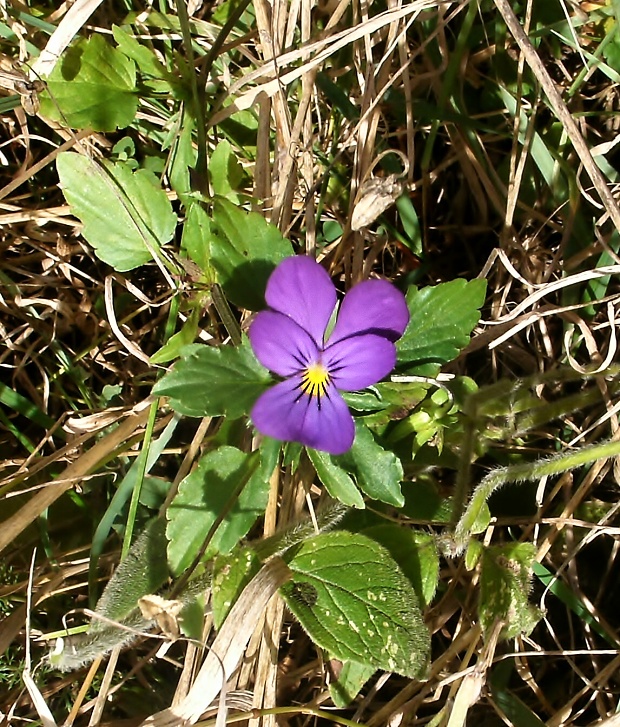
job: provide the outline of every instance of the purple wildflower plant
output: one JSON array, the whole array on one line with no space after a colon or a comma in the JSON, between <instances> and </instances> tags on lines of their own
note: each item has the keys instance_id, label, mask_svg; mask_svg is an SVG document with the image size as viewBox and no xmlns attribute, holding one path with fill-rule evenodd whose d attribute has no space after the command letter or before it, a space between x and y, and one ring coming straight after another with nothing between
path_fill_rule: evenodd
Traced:
<instances>
[{"instance_id":1,"label":"purple wildflower plant","mask_svg":"<svg viewBox=\"0 0 620 727\"><path fill-rule=\"evenodd\" d=\"M261 395L253 406L251 418L260 433L284 441L295 441L309 447L336 455L346 453L353 444L356 430L353 418L339 391L355 391L377 383L392 371L396 362L395 341L402 336L409 321L409 313L404 295L386 280L367 280L356 285L344 296L333 331L326 338L326 331L337 302L336 289L325 269L310 257L294 256L281 261L269 278L265 296L268 308L258 313L249 330L249 338L255 354L262 365L283 379Z\"/></svg>"}]
</instances>

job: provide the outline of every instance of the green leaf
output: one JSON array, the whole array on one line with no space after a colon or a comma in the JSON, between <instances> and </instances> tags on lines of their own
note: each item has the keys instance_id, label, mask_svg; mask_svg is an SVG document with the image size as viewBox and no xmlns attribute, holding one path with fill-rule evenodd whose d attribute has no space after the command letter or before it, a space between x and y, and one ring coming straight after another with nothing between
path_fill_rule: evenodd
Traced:
<instances>
[{"instance_id":1,"label":"green leaf","mask_svg":"<svg viewBox=\"0 0 620 727\"><path fill-rule=\"evenodd\" d=\"M89 128L98 131L111 131L129 126L136 115L138 104L138 97L135 90L136 78L134 62L105 41L101 34L95 33L87 40L81 40L71 47L56 65L47 80L48 91L41 94L41 112L45 117L77 129Z\"/></svg>"},{"instance_id":2,"label":"green leaf","mask_svg":"<svg viewBox=\"0 0 620 727\"><path fill-rule=\"evenodd\" d=\"M479 540L471 539L467 546L464 560L466 569L470 571L475 568L483 555L484 545Z\"/></svg>"},{"instance_id":3,"label":"green leaf","mask_svg":"<svg viewBox=\"0 0 620 727\"><path fill-rule=\"evenodd\" d=\"M244 177L243 168L239 163L230 143L226 140L219 142L212 154L209 164L209 172L214 193L219 196L224 197L235 203L239 203L239 196L236 192L240 187Z\"/></svg>"},{"instance_id":4,"label":"green leaf","mask_svg":"<svg viewBox=\"0 0 620 727\"><path fill-rule=\"evenodd\" d=\"M363 534L375 540L388 550L391 556L398 564L413 586L423 607L429 605L435 595L439 578L439 556L434 537L426 533L391 524L386 524L372 527L364 530Z\"/></svg>"},{"instance_id":5,"label":"green leaf","mask_svg":"<svg viewBox=\"0 0 620 727\"><path fill-rule=\"evenodd\" d=\"M400 484L403 477L403 469L399 460L392 452L384 450L367 427L356 421L356 435L352 448L348 453L331 458L333 463L354 475L358 487L371 498L398 507L402 506L404 502Z\"/></svg>"},{"instance_id":6,"label":"green leaf","mask_svg":"<svg viewBox=\"0 0 620 727\"><path fill-rule=\"evenodd\" d=\"M332 682L329 686L330 694L335 706L342 709L348 706L355 698L363 686L373 675L375 671L375 667L364 664L360 664L352 661L348 661L344 663L336 681Z\"/></svg>"},{"instance_id":7,"label":"green leaf","mask_svg":"<svg viewBox=\"0 0 620 727\"><path fill-rule=\"evenodd\" d=\"M182 242L182 247L190 258L200 269L207 282L216 282L215 272L210 262L210 254L208 241L211 237L211 221L200 202L195 201L191 204L183 227Z\"/></svg>"},{"instance_id":8,"label":"green leaf","mask_svg":"<svg viewBox=\"0 0 620 727\"><path fill-rule=\"evenodd\" d=\"M200 314L200 308L195 308L180 330L171 336L165 344L154 354L150 358L150 364L161 364L176 359L179 355L181 350L195 340L198 330L198 326Z\"/></svg>"},{"instance_id":9,"label":"green leaf","mask_svg":"<svg viewBox=\"0 0 620 727\"><path fill-rule=\"evenodd\" d=\"M98 562L101 554L117 520L125 520L121 516L136 487L140 487L141 502L143 494L148 497L145 485L147 481L146 477L157 464L175 431L178 424L173 418L158 438L150 442L145 469L142 458L136 458L122 479L117 485L111 501L104 512L98 515L98 524L91 538L90 559L88 576L89 586L89 601L93 605L97 594ZM165 497L158 503L152 509L158 509ZM166 547L164 539L162 547L165 553ZM133 599L133 607L135 607L137 599ZM113 579L107 583L109 587ZM160 523L165 524L162 518Z\"/></svg>"},{"instance_id":10,"label":"green leaf","mask_svg":"<svg viewBox=\"0 0 620 727\"><path fill-rule=\"evenodd\" d=\"M36 404L25 397L5 384L0 381L0 402L18 412L43 428L48 429L54 426L54 420L38 408Z\"/></svg>"},{"instance_id":11,"label":"green leaf","mask_svg":"<svg viewBox=\"0 0 620 727\"><path fill-rule=\"evenodd\" d=\"M387 550L373 540L363 535L341 531L321 534L301 544L288 564L293 573L293 579L280 590L288 606L316 644L336 658L398 673L413 678L419 678L425 675L430 648L430 636L419 611L415 591Z\"/></svg>"},{"instance_id":12,"label":"green leaf","mask_svg":"<svg viewBox=\"0 0 620 727\"><path fill-rule=\"evenodd\" d=\"M307 448L308 455L315 469L317 475L332 498L336 499L346 505L362 509L365 507L364 500L353 481L345 471L333 462L332 458L327 453Z\"/></svg>"},{"instance_id":13,"label":"green leaf","mask_svg":"<svg viewBox=\"0 0 620 727\"><path fill-rule=\"evenodd\" d=\"M316 73L316 84L322 93L326 96L333 111L338 110L347 120L356 122L359 118L360 114L360 110L350 99L350 97L340 84L331 79L328 73L322 72Z\"/></svg>"},{"instance_id":14,"label":"green leaf","mask_svg":"<svg viewBox=\"0 0 620 727\"><path fill-rule=\"evenodd\" d=\"M173 131L174 136L170 140L171 148L168 175L171 185L185 206L193 207L191 196L192 188L191 170L195 169L197 158L197 153L193 141L195 129L195 122L187 110L183 109Z\"/></svg>"},{"instance_id":15,"label":"green leaf","mask_svg":"<svg viewBox=\"0 0 620 727\"><path fill-rule=\"evenodd\" d=\"M169 573L165 558L167 543L165 535L165 519L156 517L150 522L131 547L125 559L121 562L108 583L95 609L97 613L112 621L121 621L136 609L139 598L145 595L154 593L169 579ZM107 624L100 620L94 620L90 630L104 628Z\"/></svg>"},{"instance_id":16,"label":"green leaf","mask_svg":"<svg viewBox=\"0 0 620 727\"><path fill-rule=\"evenodd\" d=\"M411 316L409 324L403 336L397 343L399 369L411 374L427 376L435 376L443 364L452 361L467 344L471 333L479 319L479 310L484 301L487 281L480 279L469 281L458 279L437 286L418 289L412 286L407 293L407 301Z\"/></svg>"},{"instance_id":17,"label":"green leaf","mask_svg":"<svg viewBox=\"0 0 620 727\"><path fill-rule=\"evenodd\" d=\"M180 613L178 618L180 629L184 636L199 642L202 641L203 636L205 609L205 597L203 592L187 600Z\"/></svg>"},{"instance_id":18,"label":"green leaf","mask_svg":"<svg viewBox=\"0 0 620 727\"><path fill-rule=\"evenodd\" d=\"M254 212L247 213L226 199L217 198L214 205L213 216L213 235L210 241L211 260L219 276L219 280L226 295L235 305L252 310L259 310L265 306L264 294L267 281L272 271L280 261L293 254L291 243L283 237L276 227L268 223L262 215Z\"/></svg>"},{"instance_id":19,"label":"green leaf","mask_svg":"<svg viewBox=\"0 0 620 727\"><path fill-rule=\"evenodd\" d=\"M343 392L343 397L349 407L361 412L374 412L387 410L385 415L381 418L385 423L391 419L401 418L403 413L413 408L423 400L432 384L425 382L406 383L398 382L382 382L366 390L359 392Z\"/></svg>"},{"instance_id":20,"label":"green leaf","mask_svg":"<svg viewBox=\"0 0 620 727\"><path fill-rule=\"evenodd\" d=\"M411 198L408 194L402 194L396 201L396 206L399 216L402 229L406 237L404 241L407 246L417 257L424 257L423 236L420 221Z\"/></svg>"},{"instance_id":21,"label":"green leaf","mask_svg":"<svg viewBox=\"0 0 620 727\"><path fill-rule=\"evenodd\" d=\"M491 672L491 678L486 680L490 686L493 699L507 719L507 723L519 727L545 727L545 723L531 710L529 706L513 693L508 686L513 680L515 676L514 664L510 661L504 661L495 665Z\"/></svg>"},{"instance_id":22,"label":"green leaf","mask_svg":"<svg viewBox=\"0 0 620 727\"><path fill-rule=\"evenodd\" d=\"M420 478L416 481L407 483L405 490L405 503L402 509L402 513L412 520L446 524L450 523L451 511L451 499L441 495L433 481Z\"/></svg>"},{"instance_id":23,"label":"green leaf","mask_svg":"<svg viewBox=\"0 0 620 727\"><path fill-rule=\"evenodd\" d=\"M178 492L168 510L168 561L173 572L178 575L188 567L199 553L209 532L221 520L209 544L210 553L228 553L244 537L259 515L263 513L267 504L270 477L277 461L279 445L275 440L265 440L260 450L248 455L233 447L223 446L203 456L198 465L180 484Z\"/></svg>"},{"instance_id":24,"label":"green leaf","mask_svg":"<svg viewBox=\"0 0 620 727\"><path fill-rule=\"evenodd\" d=\"M331 530L342 521L347 513L347 507L335 502L324 505L317 509L314 517L295 522L288 527L277 531L274 535L252 542L252 548L263 562L276 555L281 555L293 549L304 541L317 534L317 527L319 533Z\"/></svg>"},{"instance_id":25,"label":"green leaf","mask_svg":"<svg viewBox=\"0 0 620 727\"><path fill-rule=\"evenodd\" d=\"M176 411L184 415L198 417L227 415L235 419L248 413L255 400L272 382L270 375L256 360L248 341L245 339L239 347L226 346L214 347L201 344L193 344L181 350L181 358L176 364L174 368L157 382L153 389L154 396L170 396L170 406Z\"/></svg>"},{"instance_id":26,"label":"green leaf","mask_svg":"<svg viewBox=\"0 0 620 727\"><path fill-rule=\"evenodd\" d=\"M94 248L97 256L118 271L128 271L151 260L154 254L158 254L159 247L170 240L175 230L177 220L170 203L154 174L144 169L133 172L129 164L122 162L115 163L103 162L102 166L85 156L71 152L60 153L57 159L57 168L62 189L73 214L84 223L83 236Z\"/></svg>"},{"instance_id":27,"label":"green leaf","mask_svg":"<svg viewBox=\"0 0 620 727\"><path fill-rule=\"evenodd\" d=\"M604 46L603 56L613 71L620 73L620 33L617 16L616 17L607 35L611 37Z\"/></svg>"},{"instance_id":28,"label":"green leaf","mask_svg":"<svg viewBox=\"0 0 620 727\"><path fill-rule=\"evenodd\" d=\"M166 555L165 519L157 518L151 521L132 545L125 559L121 562L110 580L97 604L95 613L104 618L93 618L87 633L66 639L64 645L59 638L60 649L55 649L49 658L52 665L63 671L73 670L102 656L114 648L123 646L135 638L135 631L150 628L151 622L143 617L137 606L138 600L146 595L155 593L169 578ZM117 626L117 621L129 628Z\"/></svg>"},{"instance_id":29,"label":"green leaf","mask_svg":"<svg viewBox=\"0 0 620 727\"><path fill-rule=\"evenodd\" d=\"M214 624L217 629L221 626L233 605L245 587L261 568L261 562L253 550L249 548L240 548L228 555L221 555L216 557L213 569L212 592L212 608Z\"/></svg>"},{"instance_id":30,"label":"green leaf","mask_svg":"<svg viewBox=\"0 0 620 727\"><path fill-rule=\"evenodd\" d=\"M532 566L533 572L545 588L560 600L567 608L571 609L580 621L589 628L596 632L610 644L612 648L617 648L617 638L614 633L613 629L607 627L607 623L599 621L589 608L584 601L584 596L578 590L574 591L541 563L533 561Z\"/></svg>"},{"instance_id":31,"label":"green leaf","mask_svg":"<svg viewBox=\"0 0 620 727\"><path fill-rule=\"evenodd\" d=\"M118 45L119 51L136 63L141 72L156 78L164 80L168 80L171 75L158 59L154 51L138 41L135 37L131 35L117 25L113 25L112 30L114 39Z\"/></svg>"},{"instance_id":32,"label":"green leaf","mask_svg":"<svg viewBox=\"0 0 620 727\"><path fill-rule=\"evenodd\" d=\"M532 571L532 564L536 555L536 547L530 543L511 543L499 546L490 546L483 551L481 565L479 615L481 625L485 634L489 634L498 620L506 623L502 632L503 637L508 639L523 634L528 635L540 619L542 615L540 611L528 601Z\"/></svg>"}]
</instances>

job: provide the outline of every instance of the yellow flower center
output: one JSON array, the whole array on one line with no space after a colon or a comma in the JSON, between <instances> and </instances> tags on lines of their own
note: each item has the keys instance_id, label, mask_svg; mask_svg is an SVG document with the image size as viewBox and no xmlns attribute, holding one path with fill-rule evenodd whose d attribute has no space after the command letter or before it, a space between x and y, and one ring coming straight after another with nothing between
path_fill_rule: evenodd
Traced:
<instances>
[{"instance_id":1,"label":"yellow flower center","mask_svg":"<svg viewBox=\"0 0 620 727\"><path fill-rule=\"evenodd\" d=\"M329 371L320 363L314 363L306 369L302 376L302 384L301 388L302 392L310 396L315 396L319 398L325 395L330 379Z\"/></svg>"}]
</instances>

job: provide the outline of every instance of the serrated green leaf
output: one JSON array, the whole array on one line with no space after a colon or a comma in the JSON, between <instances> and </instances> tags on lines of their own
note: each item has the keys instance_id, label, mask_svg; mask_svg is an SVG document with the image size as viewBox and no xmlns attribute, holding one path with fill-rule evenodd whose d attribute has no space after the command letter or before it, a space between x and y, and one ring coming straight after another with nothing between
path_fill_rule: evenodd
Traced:
<instances>
[{"instance_id":1,"label":"serrated green leaf","mask_svg":"<svg viewBox=\"0 0 620 727\"><path fill-rule=\"evenodd\" d=\"M210 256L225 294L235 305L252 310L259 310L265 306L264 293L268 278L278 263L293 254L291 243L281 235L280 231L273 225L269 224L262 215L253 212L247 213L224 198L217 198L214 206L212 223L214 234L210 242Z\"/></svg>"},{"instance_id":2,"label":"serrated green leaf","mask_svg":"<svg viewBox=\"0 0 620 727\"><path fill-rule=\"evenodd\" d=\"M270 375L257 361L246 338L239 347L226 346L215 347L199 344L193 344L181 350L181 358L175 365L153 388L153 395L170 397L170 406L176 411L185 415L198 417L227 415L235 419L248 413L255 400L272 382Z\"/></svg>"},{"instance_id":3,"label":"serrated green leaf","mask_svg":"<svg viewBox=\"0 0 620 727\"><path fill-rule=\"evenodd\" d=\"M248 455L233 447L223 446L203 456L198 465L179 485L179 490L167 512L168 561L173 572L178 575L190 565L199 552L207 535L218 519L223 517L210 542L209 547L211 553L228 553L244 537L259 515L263 513L267 503L269 488L269 479L277 461L279 444L273 440L265 440L260 450Z\"/></svg>"},{"instance_id":4,"label":"serrated green leaf","mask_svg":"<svg viewBox=\"0 0 620 727\"><path fill-rule=\"evenodd\" d=\"M528 602L532 572L532 566L536 553L536 547L530 543L511 543L499 546L489 546L483 550L481 561L479 619L484 632L488 634L498 620L506 623L502 632L503 638L511 638L523 634L528 635L541 618L541 611Z\"/></svg>"},{"instance_id":5,"label":"serrated green leaf","mask_svg":"<svg viewBox=\"0 0 620 727\"><path fill-rule=\"evenodd\" d=\"M338 466L343 468L354 476L358 487L371 498L398 507L402 506L404 502L400 483L404 476L401 463L393 453L384 449L376 440L368 428L360 422L356 422L356 436L351 450L347 454L332 457L332 461Z\"/></svg>"},{"instance_id":6,"label":"serrated green leaf","mask_svg":"<svg viewBox=\"0 0 620 727\"><path fill-rule=\"evenodd\" d=\"M80 41L70 48L57 64L47 80L47 91L41 94L41 113L48 118L73 128L82 129L90 128L96 131L111 131L129 126L135 117L138 105L136 86L135 63L105 41L102 35L95 33L87 40Z\"/></svg>"},{"instance_id":7,"label":"serrated green leaf","mask_svg":"<svg viewBox=\"0 0 620 727\"><path fill-rule=\"evenodd\" d=\"M382 412L378 414L372 414L365 419L374 423L386 423L393 419L400 419L403 415L422 401L426 396L431 384L424 382L407 383L397 382L382 382L367 390L359 392L342 392L343 397L350 408L362 412Z\"/></svg>"},{"instance_id":8,"label":"serrated green leaf","mask_svg":"<svg viewBox=\"0 0 620 727\"><path fill-rule=\"evenodd\" d=\"M442 365L453 360L467 344L471 333L480 317L479 310L484 301L487 281L480 279L469 281L458 279L437 286L418 289L412 286L407 293L407 302L411 316L409 324L404 334L397 343L398 368L411 374L429 376L435 376Z\"/></svg>"},{"instance_id":9,"label":"serrated green leaf","mask_svg":"<svg viewBox=\"0 0 620 727\"><path fill-rule=\"evenodd\" d=\"M332 458L326 453L308 448L307 451L309 457L319 478L331 497L349 506L361 509L365 507L364 500L353 481L345 471L333 462Z\"/></svg>"},{"instance_id":10,"label":"serrated green leaf","mask_svg":"<svg viewBox=\"0 0 620 727\"><path fill-rule=\"evenodd\" d=\"M390 554L413 585L423 607L429 605L435 595L439 578L439 555L434 537L426 533L391 524L383 524L363 530L363 534L375 540L388 550Z\"/></svg>"},{"instance_id":11,"label":"serrated green leaf","mask_svg":"<svg viewBox=\"0 0 620 727\"><path fill-rule=\"evenodd\" d=\"M249 548L239 548L229 555L221 555L216 557L213 568L212 593L212 608L214 624L217 629L221 626L233 605L245 587L261 568L261 562L254 551Z\"/></svg>"},{"instance_id":12,"label":"serrated green leaf","mask_svg":"<svg viewBox=\"0 0 620 727\"><path fill-rule=\"evenodd\" d=\"M118 271L128 271L152 259L151 249L156 255L160 246L171 240L177 220L170 203L154 174L144 169L133 172L129 164L122 162L115 163L103 162L102 166L85 156L71 152L60 153L57 159L57 168L62 189L73 214L84 223L82 235L93 247L97 256Z\"/></svg>"},{"instance_id":13,"label":"serrated green leaf","mask_svg":"<svg viewBox=\"0 0 620 727\"><path fill-rule=\"evenodd\" d=\"M330 694L335 706L339 708L345 708L353 701L366 682L372 677L376 670L375 667L357 663L352 661L348 661L344 663L336 681L332 682L329 686Z\"/></svg>"},{"instance_id":14,"label":"serrated green leaf","mask_svg":"<svg viewBox=\"0 0 620 727\"><path fill-rule=\"evenodd\" d=\"M363 535L341 531L321 534L301 544L288 564L293 573L293 579L280 589L289 608L318 646L325 649L333 656L344 661L351 661L415 678L423 676L426 671L430 647L430 636L419 611L415 591L387 550L373 540Z\"/></svg>"},{"instance_id":15,"label":"serrated green leaf","mask_svg":"<svg viewBox=\"0 0 620 727\"><path fill-rule=\"evenodd\" d=\"M169 80L169 75L167 70L159 60L153 50L141 43L134 37L117 25L112 25L112 31L114 39L118 45L119 51L135 62L142 73L143 73L162 80Z\"/></svg>"}]
</instances>

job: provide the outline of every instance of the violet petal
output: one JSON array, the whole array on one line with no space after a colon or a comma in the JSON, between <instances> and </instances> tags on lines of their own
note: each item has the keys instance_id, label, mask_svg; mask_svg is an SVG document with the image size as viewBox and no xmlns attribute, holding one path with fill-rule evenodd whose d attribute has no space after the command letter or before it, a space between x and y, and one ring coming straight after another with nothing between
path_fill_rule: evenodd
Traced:
<instances>
[{"instance_id":1,"label":"violet petal","mask_svg":"<svg viewBox=\"0 0 620 727\"><path fill-rule=\"evenodd\" d=\"M290 376L301 371L309 364L317 361L319 354L318 348L311 336L294 321L286 315L275 311L267 310L258 313L251 325L248 334L254 353L262 365L280 376Z\"/></svg>"},{"instance_id":2,"label":"violet petal","mask_svg":"<svg viewBox=\"0 0 620 727\"><path fill-rule=\"evenodd\" d=\"M295 441L307 446L333 454L341 454L349 450L354 440L355 428L352 417L344 401L332 383L328 385L326 394L319 399L301 393L300 389L302 378L298 375L277 384L262 394L255 403L251 413L251 418L258 431L265 435L285 441Z\"/></svg>"},{"instance_id":3,"label":"violet petal","mask_svg":"<svg viewBox=\"0 0 620 727\"><path fill-rule=\"evenodd\" d=\"M364 388L378 382L392 371L396 363L396 349L392 342L382 336L374 334L363 334L346 338L328 346L323 355L322 361L329 372L332 381L338 389L346 391L353 391Z\"/></svg>"},{"instance_id":4,"label":"violet petal","mask_svg":"<svg viewBox=\"0 0 620 727\"><path fill-rule=\"evenodd\" d=\"M304 256L296 256L284 259L276 268L268 280L265 297L269 307L290 317L313 337L318 346L322 346L325 330L335 306L337 297L335 288L327 272L312 258Z\"/></svg>"},{"instance_id":5,"label":"violet petal","mask_svg":"<svg viewBox=\"0 0 620 727\"><path fill-rule=\"evenodd\" d=\"M362 333L374 333L395 341L402 336L409 321L409 313L404 295L390 283L384 280L368 280L355 285L344 297L335 327L329 340L330 344L350 336Z\"/></svg>"}]
</instances>

